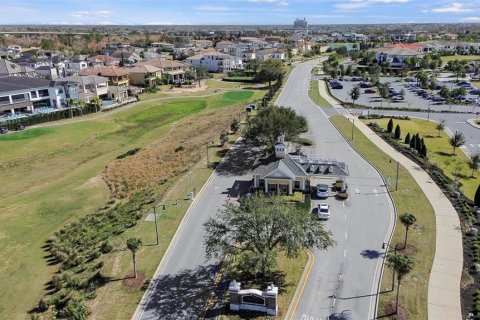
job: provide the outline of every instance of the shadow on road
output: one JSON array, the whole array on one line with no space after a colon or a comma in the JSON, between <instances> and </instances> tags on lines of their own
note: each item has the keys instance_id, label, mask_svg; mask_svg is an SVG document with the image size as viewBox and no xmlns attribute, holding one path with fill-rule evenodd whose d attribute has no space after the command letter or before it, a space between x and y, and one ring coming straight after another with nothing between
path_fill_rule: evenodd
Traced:
<instances>
[{"instance_id":1,"label":"shadow on road","mask_svg":"<svg viewBox=\"0 0 480 320\"><path fill-rule=\"evenodd\" d=\"M368 249L366 250L364 250L360 253L362 257L369 259L377 259L381 257L382 257L382 253L376 250L372 250Z\"/></svg>"},{"instance_id":2,"label":"shadow on road","mask_svg":"<svg viewBox=\"0 0 480 320\"><path fill-rule=\"evenodd\" d=\"M217 174L224 176L241 176L247 174L254 167L256 163L256 159L260 157L263 153L262 150L252 143L243 139L235 144L235 145L228 153L225 158L223 162L217 166L216 170Z\"/></svg>"},{"instance_id":3,"label":"shadow on road","mask_svg":"<svg viewBox=\"0 0 480 320\"><path fill-rule=\"evenodd\" d=\"M196 269L184 270L177 274L171 274L162 276L154 281L154 289L149 302L145 309L144 315L141 319L162 319L166 320L187 319L197 319L203 316L205 303L214 286L213 280L215 273L218 269L218 265L211 265L207 266L198 266Z\"/></svg>"}]
</instances>

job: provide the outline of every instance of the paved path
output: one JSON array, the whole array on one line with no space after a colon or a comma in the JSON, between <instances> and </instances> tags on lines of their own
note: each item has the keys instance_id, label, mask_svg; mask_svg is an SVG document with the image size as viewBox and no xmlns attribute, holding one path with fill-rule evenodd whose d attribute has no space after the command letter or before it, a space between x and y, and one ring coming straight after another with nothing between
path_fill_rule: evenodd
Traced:
<instances>
[{"instance_id":1,"label":"paved path","mask_svg":"<svg viewBox=\"0 0 480 320\"><path fill-rule=\"evenodd\" d=\"M462 235L458 215L451 203L436 184L432 181L428 174L412 161L393 148L361 121L355 121L355 126L383 151L407 169L424 192L434 209L436 217L436 250L428 286L428 318L434 320L441 320L462 319L460 296L460 284L463 265L463 254ZM319 93L348 118L353 119L355 117L340 109L342 107L324 91Z\"/></svg>"},{"instance_id":2,"label":"paved path","mask_svg":"<svg viewBox=\"0 0 480 320\"><path fill-rule=\"evenodd\" d=\"M358 154L350 146L331 123L325 113L309 98L308 93L311 70L316 64L312 61L296 65L275 104L283 106L290 106L300 114L304 115L308 121L309 131L305 136L314 142L314 146L303 150L308 155L319 157L335 158L347 163L351 175L347 178L349 189L349 200L340 202L332 197L322 201L330 204L332 216L325 224L326 228L332 230L336 245L326 251L312 250L315 256L315 261L297 307L291 314L290 320L318 320L343 318L348 312L352 319L374 319L376 311L377 286L381 272L384 253L382 246L383 242L387 242L393 230L393 224L395 220L393 204L380 174ZM316 198L313 202L314 206L320 202Z\"/></svg>"}]
</instances>

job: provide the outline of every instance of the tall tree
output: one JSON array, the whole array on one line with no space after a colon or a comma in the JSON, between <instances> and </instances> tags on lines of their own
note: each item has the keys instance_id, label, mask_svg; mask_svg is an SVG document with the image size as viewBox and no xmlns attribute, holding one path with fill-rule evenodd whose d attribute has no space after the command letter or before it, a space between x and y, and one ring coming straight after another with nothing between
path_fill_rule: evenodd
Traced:
<instances>
[{"instance_id":1,"label":"tall tree","mask_svg":"<svg viewBox=\"0 0 480 320\"><path fill-rule=\"evenodd\" d=\"M223 208L218 211L215 217L209 219L204 225L206 231L205 244L207 256L222 256L226 254L231 254L242 259L248 259L257 271L265 274L276 264L276 253L281 250L285 252L288 257L296 257L303 248L315 247L325 249L334 244L331 233L325 230L322 223L311 214L307 213L295 206L286 204L280 196L255 195L249 198L244 198L240 206L228 202Z\"/></svg>"},{"instance_id":2,"label":"tall tree","mask_svg":"<svg viewBox=\"0 0 480 320\"><path fill-rule=\"evenodd\" d=\"M390 133L393 131L393 127L394 125L393 120L391 117L389 121L388 120L387 128L387 132Z\"/></svg>"},{"instance_id":3,"label":"tall tree","mask_svg":"<svg viewBox=\"0 0 480 320\"><path fill-rule=\"evenodd\" d=\"M463 133L458 131L457 130L451 138L450 136L449 142L450 144L453 148L453 154L455 155L456 148L460 147L465 144L465 137Z\"/></svg>"},{"instance_id":4,"label":"tall tree","mask_svg":"<svg viewBox=\"0 0 480 320\"><path fill-rule=\"evenodd\" d=\"M467 163L470 169L472 169L471 176L472 177L474 177L474 172L480 168L480 153L477 153L473 155L468 159Z\"/></svg>"},{"instance_id":5,"label":"tall tree","mask_svg":"<svg viewBox=\"0 0 480 320\"><path fill-rule=\"evenodd\" d=\"M474 199L474 202L476 206L480 207L480 183L479 186L477 188Z\"/></svg>"},{"instance_id":6,"label":"tall tree","mask_svg":"<svg viewBox=\"0 0 480 320\"><path fill-rule=\"evenodd\" d=\"M308 130L307 121L303 116L297 115L293 109L289 107L278 107L273 106L269 107L261 108L255 117L250 117L247 121L247 125L245 131L245 137L248 139L257 139L273 151L277 138L280 134L284 134L286 139L291 141L298 137L299 134Z\"/></svg>"},{"instance_id":7,"label":"tall tree","mask_svg":"<svg viewBox=\"0 0 480 320\"><path fill-rule=\"evenodd\" d=\"M410 134L411 133L407 133L407 135L406 135L404 143L406 144L410 144L411 139Z\"/></svg>"},{"instance_id":8,"label":"tall tree","mask_svg":"<svg viewBox=\"0 0 480 320\"><path fill-rule=\"evenodd\" d=\"M276 81L282 78L286 72L285 70L283 61L276 59L267 59L260 64L259 70L255 77L256 81L261 82L268 81L270 87L273 81Z\"/></svg>"},{"instance_id":9,"label":"tall tree","mask_svg":"<svg viewBox=\"0 0 480 320\"><path fill-rule=\"evenodd\" d=\"M405 213L400 216L400 220L403 225L404 225L406 229L405 234L404 244L404 248L406 248L408 233L410 227L416 222L416 218L413 214L409 213Z\"/></svg>"},{"instance_id":10,"label":"tall tree","mask_svg":"<svg viewBox=\"0 0 480 320\"><path fill-rule=\"evenodd\" d=\"M136 252L141 249L142 243L141 239L137 238L129 238L126 243L127 247L132 253L133 263L134 271L134 275L135 279L137 277L136 266Z\"/></svg>"},{"instance_id":11,"label":"tall tree","mask_svg":"<svg viewBox=\"0 0 480 320\"><path fill-rule=\"evenodd\" d=\"M200 88L201 86L201 81L208 78L209 74L208 69L204 66L198 66L194 68L195 72L195 78L199 86Z\"/></svg>"},{"instance_id":12,"label":"tall tree","mask_svg":"<svg viewBox=\"0 0 480 320\"><path fill-rule=\"evenodd\" d=\"M355 86L350 90L349 94L352 100L354 106L356 100L360 97L360 90L358 86Z\"/></svg>"},{"instance_id":13,"label":"tall tree","mask_svg":"<svg viewBox=\"0 0 480 320\"><path fill-rule=\"evenodd\" d=\"M401 129L399 125L400 124L397 124L395 129L394 136L396 140L397 138L397 140L401 138Z\"/></svg>"},{"instance_id":14,"label":"tall tree","mask_svg":"<svg viewBox=\"0 0 480 320\"><path fill-rule=\"evenodd\" d=\"M401 255L394 255L392 256L388 256L387 260L388 264L397 274L397 283L398 281L397 290L396 305L395 310L396 314L398 310L399 296L399 292L402 279L409 273L413 270L415 264L414 260L407 256Z\"/></svg>"}]
</instances>

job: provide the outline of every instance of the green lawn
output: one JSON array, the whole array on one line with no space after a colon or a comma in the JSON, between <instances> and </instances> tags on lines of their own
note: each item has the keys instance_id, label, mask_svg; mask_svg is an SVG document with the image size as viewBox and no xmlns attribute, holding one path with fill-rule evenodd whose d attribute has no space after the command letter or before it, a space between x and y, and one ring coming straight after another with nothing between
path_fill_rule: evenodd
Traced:
<instances>
[{"instance_id":1,"label":"green lawn","mask_svg":"<svg viewBox=\"0 0 480 320\"><path fill-rule=\"evenodd\" d=\"M475 87L480 89L480 81L471 81L471 82Z\"/></svg>"},{"instance_id":2,"label":"green lawn","mask_svg":"<svg viewBox=\"0 0 480 320\"><path fill-rule=\"evenodd\" d=\"M257 98L262 91L222 93L205 98L189 98L169 100L158 102L150 101L100 119L78 123L67 123L54 127L30 129L0 137L0 174L2 181L0 192L0 249L2 253L0 264L0 319L24 319L28 317L26 312L35 305L43 294L44 286L57 266L47 266L42 247L53 232L102 206L109 197L110 192L100 176L106 165L122 153L137 147L143 148L167 135L173 124L194 115L214 112L220 108L248 103ZM176 218L170 220L166 211L164 220L171 223L162 235L164 244L163 249L156 247L145 249L145 256L141 253L146 273L151 273L158 262L187 204L170 209ZM121 299L127 306L122 317L129 318L132 308L142 294L137 292L132 298L122 294ZM128 265L129 255L121 255L115 268L121 274ZM151 225L140 226L129 231L135 234L150 235ZM199 188L210 172L199 172L192 182ZM103 318L113 318L106 312ZM184 189L180 189L179 194L184 194ZM114 290L108 294L114 295ZM112 309L119 307L111 305Z\"/></svg>"},{"instance_id":3,"label":"green lawn","mask_svg":"<svg viewBox=\"0 0 480 320\"><path fill-rule=\"evenodd\" d=\"M443 64L447 64L449 61L458 60L460 61L465 60L480 60L480 55L459 55L457 56L442 56L441 59Z\"/></svg>"},{"instance_id":4,"label":"green lawn","mask_svg":"<svg viewBox=\"0 0 480 320\"><path fill-rule=\"evenodd\" d=\"M427 319L427 308L428 282L435 250L435 214L428 200L413 178L404 167L400 167L399 174L399 190L392 193L399 215L408 211L416 216L418 226L409 231L408 243L416 247L417 253L413 256L416 265L414 269L402 282L402 286L400 290L400 304L406 307L410 315L409 319ZM390 162L390 157L384 153L355 127L354 133L355 141L350 141L352 124L345 117L338 115L331 117L332 122L357 151L369 160L380 172L385 177L396 177L396 165ZM403 242L406 230L397 218L397 224L392 241L392 245ZM394 301L395 293L381 293L378 316L384 315L384 308L389 301ZM383 276L382 292L391 287L392 273L387 267Z\"/></svg>"},{"instance_id":5,"label":"green lawn","mask_svg":"<svg viewBox=\"0 0 480 320\"><path fill-rule=\"evenodd\" d=\"M472 170L468 167L467 163L468 158L462 151L457 148L456 155L453 155L453 150L448 141L448 136L445 132L441 132L438 138L438 131L435 127L437 123L424 120L412 119L414 120L394 120L394 126L400 124L403 139L408 132L412 135L418 132L425 140L428 150L428 157L431 163L436 163L450 178L459 180L463 184L462 189L466 196L473 200L476 189L480 181L480 174L478 173L473 177L471 177ZM382 128L386 128L389 119L383 119L379 120L367 120L364 122L377 122ZM457 171L457 176L453 175Z\"/></svg>"},{"instance_id":6,"label":"green lawn","mask_svg":"<svg viewBox=\"0 0 480 320\"><path fill-rule=\"evenodd\" d=\"M325 107L329 107L331 108L332 106L324 97L320 95L319 90L319 85L324 86L325 86L325 82L321 80L313 80L315 81L311 81L311 87L310 85L309 95L313 102L314 101L318 106Z\"/></svg>"}]
</instances>

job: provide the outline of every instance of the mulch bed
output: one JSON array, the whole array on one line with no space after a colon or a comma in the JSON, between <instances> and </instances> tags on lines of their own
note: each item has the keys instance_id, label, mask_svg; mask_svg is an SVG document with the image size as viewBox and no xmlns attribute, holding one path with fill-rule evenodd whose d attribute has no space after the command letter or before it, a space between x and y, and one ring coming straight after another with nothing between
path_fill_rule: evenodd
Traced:
<instances>
[{"instance_id":1,"label":"mulch bed","mask_svg":"<svg viewBox=\"0 0 480 320\"><path fill-rule=\"evenodd\" d=\"M396 314L393 314L395 310L395 301L390 301L385 307L385 315L390 315L386 317L386 319L397 320L409 320L410 318L408 313L406 309L400 304L399 303L398 309Z\"/></svg>"},{"instance_id":2,"label":"mulch bed","mask_svg":"<svg viewBox=\"0 0 480 320\"><path fill-rule=\"evenodd\" d=\"M398 254L402 254L408 256L412 256L416 254L417 253L417 249L415 246L408 244L407 244L405 248L403 243L398 243L396 244L397 252Z\"/></svg>"},{"instance_id":3,"label":"mulch bed","mask_svg":"<svg viewBox=\"0 0 480 320\"><path fill-rule=\"evenodd\" d=\"M144 283L145 279L146 278L144 273L140 272L137 272L137 277L135 278L132 271L132 273L127 274L123 280L122 281L123 285L127 286L128 287L139 287Z\"/></svg>"}]
</instances>

